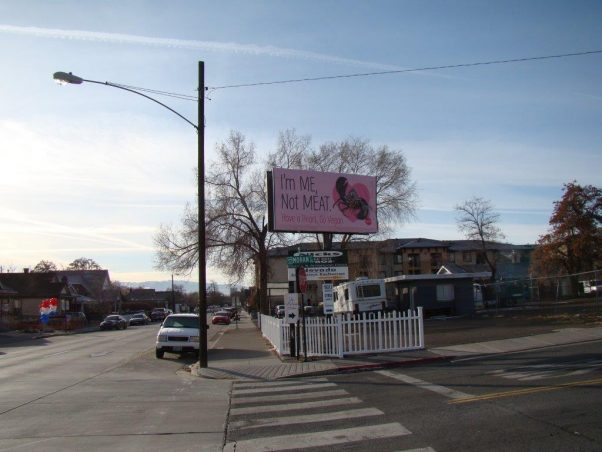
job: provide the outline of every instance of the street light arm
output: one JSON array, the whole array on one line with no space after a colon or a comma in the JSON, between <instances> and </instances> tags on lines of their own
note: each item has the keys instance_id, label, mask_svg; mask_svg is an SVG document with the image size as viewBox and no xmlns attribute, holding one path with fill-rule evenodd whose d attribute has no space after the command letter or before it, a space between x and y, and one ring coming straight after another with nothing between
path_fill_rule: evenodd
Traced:
<instances>
[{"instance_id":1,"label":"street light arm","mask_svg":"<svg viewBox=\"0 0 602 452\"><path fill-rule=\"evenodd\" d=\"M206 292L206 246L205 235L206 231L205 216L205 193L204 189L205 177L204 150L204 94L205 90L204 73L204 62L199 61L198 69L199 73L198 110L198 124L195 124L168 106L157 100L134 89L111 83L84 79L71 73L57 72L53 75L54 80L62 84L80 84L84 82L99 84L121 89L144 97L167 109L194 127L197 131L198 149L198 193L197 197L198 205L198 219L199 275L199 367L204 368L208 367L207 344L207 326L206 317L207 313Z\"/></svg>"},{"instance_id":2,"label":"street light arm","mask_svg":"<svg viewBox=\"0 0 602 452\"><path fill-rule=\"evenodd\" d=\"M60 72L56 72L53 77L58 83L73 84L80 84L83 82L98 84L112 87L127 91L144 97L158 104L167 109L194 127L198 131L200 127L179 113L167 105L147 95L133 89L122 86L108 81L104 82L86 79L76 76L71 73Z\"/></svg>"}]
</instances>

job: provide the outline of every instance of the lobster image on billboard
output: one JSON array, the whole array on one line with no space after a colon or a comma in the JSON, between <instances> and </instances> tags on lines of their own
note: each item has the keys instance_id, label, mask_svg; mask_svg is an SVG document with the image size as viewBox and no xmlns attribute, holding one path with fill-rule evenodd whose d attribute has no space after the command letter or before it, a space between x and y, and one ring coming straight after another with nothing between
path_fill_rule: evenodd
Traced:
<instances>
[{"instance_id":1,"label":"lobster image on billboard","mask_svg":"<svg viewBox=\"0 0 602 452\"><path fill-rule=\"evenodd\" d=\"M366 234L378 232L376 197L376 177L351 174L318 172L316 171L275 168L268 175L268 215L270 231L279 232L327 232L345 234Z\"/></svg>"}]
</instances>

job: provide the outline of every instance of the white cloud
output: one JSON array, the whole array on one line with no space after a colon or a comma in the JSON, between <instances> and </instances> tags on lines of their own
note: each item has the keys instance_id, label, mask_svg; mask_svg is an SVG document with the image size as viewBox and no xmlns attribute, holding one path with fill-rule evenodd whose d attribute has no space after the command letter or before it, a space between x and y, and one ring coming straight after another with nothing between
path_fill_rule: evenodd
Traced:
<instances>
[{"instance_id":1,"label":"white cloud","mask_svg":"<svg viewBox=\"0 0 602 452\"><path fill-rule=\"evenodd\" d=\"M0 24L0 32L27 35L45 38L104 42L109 43L152 46L220 52L276 57L294 58L321 61L386 70L399 70L404 68L396 66L364 61L355 59L343 58L331 55L273 46L260 46L252 44L244 44L233 42L220 42L163 38L115 33L96 32L80 30L46 28L36 27L26 27Z\"/></svg>"}]
</instances>

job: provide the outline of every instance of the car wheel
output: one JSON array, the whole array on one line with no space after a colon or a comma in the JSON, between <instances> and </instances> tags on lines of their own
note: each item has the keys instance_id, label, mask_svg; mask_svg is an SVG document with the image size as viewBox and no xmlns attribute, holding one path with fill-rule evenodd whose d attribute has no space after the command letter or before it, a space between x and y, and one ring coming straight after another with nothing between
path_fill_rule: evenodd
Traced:
<instances>
[{"instance_id":1,"label":"car wheel","mask_svg":"<svg viewBox=\"0 0 602 452\"><path fill-rule=\"evenodd\" d=\"M164 351L159 349L156 349L156 358L161 359L164 357Z\"/></svg>"}]
</instances>

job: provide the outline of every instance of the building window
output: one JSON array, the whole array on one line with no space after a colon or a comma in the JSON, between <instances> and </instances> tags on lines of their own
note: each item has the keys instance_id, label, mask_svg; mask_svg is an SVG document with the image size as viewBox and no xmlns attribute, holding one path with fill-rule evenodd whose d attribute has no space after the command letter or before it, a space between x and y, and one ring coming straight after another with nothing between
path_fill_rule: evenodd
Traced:
<instances>
[{"instance_id":1,"label":"building window","mask_svg":"<svg viewBox=\"0 0 602 452\"><path fill-rule=\"evenodd\" d=\"M484 264L486 263L485 254L484 252L479 252L478 254L477 252L476 263L479 264Z\"/></svg>"},{"instance_id":2,"label":"building window","mask_svg":"<svg viewBox=\"0 0 602 452\"><path fill-rule=\"evenodd\" d=\"M471 263L472 261L472 252L468 251L464 251L463 254L463 262L467 263Z\"/></svg>"},{"instance_id":3,"label":"building window","mask_svg":"<svg viewBox=\"0 0 602 452\"><path fill-rule=\"evenodd\" d=\"M416 253L413 253L408 255L408 261L409 267L420 267L420 255Z\"/></svg>"},{"instance_id":4,"label":"building window","mask_svg":"<svg viewBox=\"0 0 602 452\"><path fill-rule=\"evenodd\" d=\"M395 254L395 264L402 264L403 262L403 255L401 254Z\"/></svg>"},{"instance_id":5,"label":"building window","mask_svg":"<svg viewBox=\"0 0 602 452\"><path fill-rule=\"evenodd\" d=\"M443 265L441 253L431 253L431 269L432 273L436 274L442 265Z\"/></svg>"},{"instance_id":6,"label":"building window","mask_svg":"<svg viewBox=\"0 0 602 452\"><path fill-rule=\"evenodd\" d=\"M454 252L450 252L449 254L448 252L448 261L451 263L455 263L455 254Z\"/></svg>"},{"instance_id":7,"label":"building window","mask_svg":"<svg viewBox=\"0 0 602 452\"><path fill-rule=\"evenodd\" d=\"M442 284L437 286L437 301L442 302L454 301L454 288L453 284Z\"/></svg>"}]
</instances>

